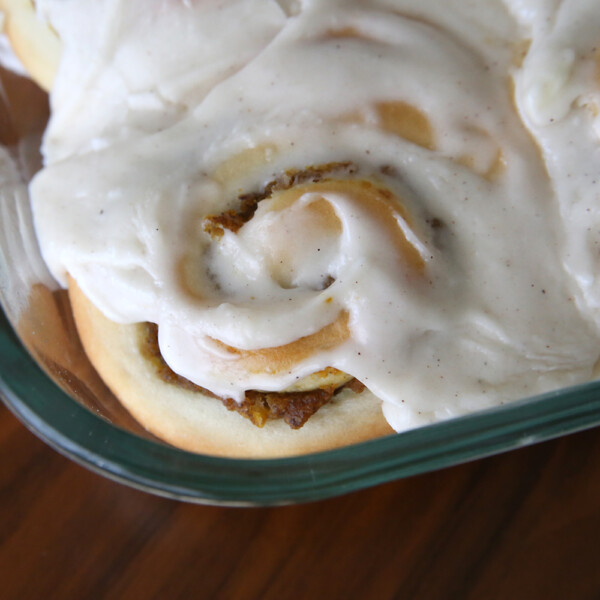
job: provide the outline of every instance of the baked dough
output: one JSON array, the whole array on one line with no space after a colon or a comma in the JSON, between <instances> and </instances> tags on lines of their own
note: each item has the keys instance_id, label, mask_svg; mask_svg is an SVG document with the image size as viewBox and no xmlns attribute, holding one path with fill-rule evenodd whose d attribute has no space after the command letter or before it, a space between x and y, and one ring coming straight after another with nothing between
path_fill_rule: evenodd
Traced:
<instances>
[{"instance_id":1,"label":"baked dough","mask_svg":"<svg viewBox=\"0 0 600 600\"><path fill-rule=\"evenodd\" d=\"M3 15L3 29L9 39L16 54L33 80L45 90L50 91L57 69L61 52L61 44L56 34L47 23L37 17L33 0L0 0L0 10Z\"/></svg>"},{"instance_id":2,"label":"baked dough","mask_svg":"<svg viewBox=\"0 0 600 600\"><path fill-rule=\"evenodd\" d=\"M254 458L287 456L320 451L355 443L393 433L382 414L380 400L366 390L361 395L345 389L310 418L300 430L292 430L281 420L268 421L263 428L258 428L236 413L228 411L219 400L164 382L157 374L152 364L140 354L140 325L120 325L109 320L88 300L75 283L71 281L69 293L78 331L87 354L102 378L136 419L148 430L171 444L190 451L224 456Z\"/></svg>"}]
</instances>

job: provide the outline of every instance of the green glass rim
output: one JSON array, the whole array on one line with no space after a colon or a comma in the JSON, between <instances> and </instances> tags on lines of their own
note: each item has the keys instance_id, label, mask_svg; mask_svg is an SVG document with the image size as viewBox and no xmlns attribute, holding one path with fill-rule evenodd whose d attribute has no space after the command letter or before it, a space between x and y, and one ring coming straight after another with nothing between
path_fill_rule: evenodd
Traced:
<instances>
[{"instance_id":1,"label":"green glass rim","mask_svg":"<svg viewBox=\"0 0 600 600\"><path fill-rule=\"evenodd\" d=\"M31 431L58 451L92 470L136 488L160 495L198 503L240 505L269 505L313 501L347 493L379 484L457 464L595 426L600 423L600 382L592 382L406 432L344 448L291 458L253 460L220 458L195 454L142 438L115 426L81 406L51 381L23 347L2 313L0 317L0 395L7 406Z\"/></svg>"}]
</instances>

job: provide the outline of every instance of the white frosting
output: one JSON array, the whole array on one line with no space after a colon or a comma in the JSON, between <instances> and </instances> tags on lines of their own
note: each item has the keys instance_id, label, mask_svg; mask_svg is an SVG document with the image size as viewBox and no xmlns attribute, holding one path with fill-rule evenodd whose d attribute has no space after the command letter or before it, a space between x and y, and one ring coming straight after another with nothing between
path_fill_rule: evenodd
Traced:
<instances>
[{"instance_id":1,"label":"white frosting","mask_svg":"<svg viewBox=\"0 0 600 600\"><path fill-rule=\"evenodd\" d=\"M306 375L331 365L356 377L383 401L386 418L398 430L590 379L600 352L600 286L599 117L600 87L598 50L600 18L596 0L519 0L501 1L315 0L280 2L266 0L124 1L45 0L41 5L66 47L52 96L53 113L44 144L46 164L31 188L39 241L50 270L65 285L68 272L106 316L119 322L158 322L161 352L174 371L218 394L240 399L246 389L280 390ZM239 232L212 239L203 229L203 218L238 206L240 193L258 191L288 170L348 161L358 170L351 178L373 180L396 197L398 236L407 238L424 265L422 274L402 256L370 207L341 190L308 191L283 210L266 199ZM348 314L349 338L334 347L316 352L278 373L248 370L223 344L246 350L281 346L315 333L342 315ZM416 107L431 124L433 143L419 145L382 128L377 106L393 102ZM339 226L331 229L315 218L315 203L329 205ZM181 260L194 275L194 295L182 283ZM231 157L247 157L247 166L239 173L231 169Z\"/></svg>"}]
</instances>

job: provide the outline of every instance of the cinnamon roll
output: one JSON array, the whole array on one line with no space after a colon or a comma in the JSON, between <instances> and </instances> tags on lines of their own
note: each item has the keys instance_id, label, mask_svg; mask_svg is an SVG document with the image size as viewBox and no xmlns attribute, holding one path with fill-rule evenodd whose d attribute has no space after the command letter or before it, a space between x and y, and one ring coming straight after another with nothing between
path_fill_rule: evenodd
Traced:
<instances>
[{"instance_id":1,"label":"cinnamon roll","mask_svg":"<svg viewBox=\"0 0 600 600\"><path fill-rule=\"evenodd\" d=\"M231 2L105 1L95 3L38 1L38 18L47 19L60 42L60 60L52 86L52 115L44 141L45 166L30 185L37 233L45 260L58 281L69 289L74 314L85 349L104 380L136 418L155 435L189 450L235 456L279 456L320 450L381 436L592 378L599 353L599 295L595 281L594 227L578 218L584 204L595 221L599 190L591 174L599 153L596 17L590 0L571 0L568 12L541 0L533 12L514 2L452 3L373 0L368 2L237 0ZM566 149L574 131L582 134Z\"/></svg>"}]
</instances>

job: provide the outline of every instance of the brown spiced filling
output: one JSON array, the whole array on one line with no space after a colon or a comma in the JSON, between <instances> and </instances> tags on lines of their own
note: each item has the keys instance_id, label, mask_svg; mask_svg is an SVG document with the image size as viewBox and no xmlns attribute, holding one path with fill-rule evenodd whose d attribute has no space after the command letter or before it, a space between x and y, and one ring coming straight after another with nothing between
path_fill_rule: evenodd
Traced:
<instances>
[{"instance_id":1,"label":"brown spiced filling","mask_svg":"<svg viewBox=\"0 0 600 600\"><path fill-rule=\"evenodd\" d=\"M328 176L334 174L354 175L358 168L350 162L334 162L322 165L312 166L301 170L289 169L281 177L268 183L262 191L240 195L238 199L239 205L236 210L229 210L217 215L207 216L204 221L204 230L214 238L220 238L226 228L236 234L242 226L252 219L260 201L270 197L275 192L289 189L294 186L309 183L316 183L322 181Z\"/></svg>"},{"instance_id":2,"label":"brown spiced filling","mask_svg":"<svg viewBox=\"0 0 600 600\"><path fill-rule=\"evenodd\" d=\"M240 403L230 398L221 398L172 371L161 355L158 343L158 326L151 323L144 323L140 341L140 348L143 356L152 363L159 377L167 383L219 399L230 410L234 410L251 421L255 426L262 427L268 420L277 419L282 419L293 429L300 429L318 409L327 403L344 388L348 388L355 392L359 393L363 391L365 386L355 378L340 387L329 386L308 391L282 392L266 392L254 390L246 390L244 400Z\"/></svg>"}]
</instances>

